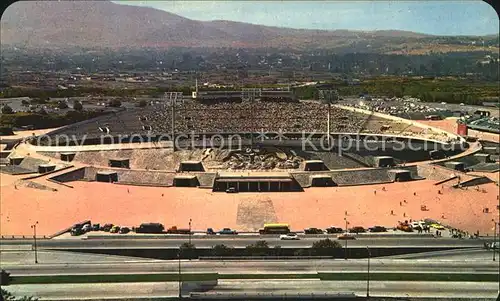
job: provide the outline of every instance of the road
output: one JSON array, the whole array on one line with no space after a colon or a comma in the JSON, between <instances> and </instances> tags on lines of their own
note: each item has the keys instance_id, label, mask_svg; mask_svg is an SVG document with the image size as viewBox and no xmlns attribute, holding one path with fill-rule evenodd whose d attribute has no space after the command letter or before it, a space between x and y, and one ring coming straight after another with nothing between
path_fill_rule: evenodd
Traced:
<instances>
[{"instance_id":1,"label":"road","mask_svg":"<svg viewBox=\"0 0 500 301\"><path fill-rule=\"evenodd\" d=\"M372 281L370 284L370 296L401 297L439 297L484 298L495 298L498 291L498 285L494 283L447 282L434 283L430 282ZM311 280L307 281L301 280L281 281L277 280L269 281L260 280L248 281L243 282L238 280L221 280L213 292L230 293L239 293L243 292L248 293L284 293L291 294L299 292L320 294L331 293L343 293L352 292L362 296L366 296L366 281L329 281Z\"/></svg>"},{"instance_id":2,"label":"road","mask_svg":"<svg viewBox=\"0 0 500 301\"><path fill-rule=\"evenodd\" d=\"M143 297L155 298L176 296L178 291L178 284L174 282L167 283L161 282L149 283L134 283L76 284L11 285L5 288L16 296L24 296L29 295L39 297L43 300L50 300L93 299ZM321 294L354 293L360 296L366 296L366 281L323 281L312 279L306 280L250 280L246 281L234 280L220 280L217 286L205 293L210 294L254 294L260 293L272 294L287 293L287 295L299 294ZM435 298L439 297L456 298L489 298L493 299L497 296L498 288L497 283L446 282L434 283L430 282L378 281L370 281L370 296L401 297L424 297ZM183 292L186 296L190 292Z\"/></svg>"},{"instance_id":3,"label":"road","mask_svg":"<svg viewBox=\"0 0 500 301\"><path fill-rule=\"evenodd\" d=\"M211 272L226 273L273 273L324 272L366 272L367 264L367 259L355 259L349 260L337 259L335 260L298 260L276 261L214 261L182 260L181 267L183 273L207 273ZM81 274L115 274L122 273L126 274L141 273L178 273L178 261L172 260L170 261L119 262L58 263L20 264L1 264L2 269L8 270L13 276L36 275ZM491 260L487 261L470 261L404 260L384 259L372 258L370 262L372 272L431 273L487 273L498 274L498 263Z\"/></svg>"},{"instance_id":4,"label":"road","mask_svg":"<svg viewBox=\"0 0 500 301\"><path fill-rule=\"evenodd\" d=\"M135 248L177 248L182 244L187 242L188 238L150 239L119 239L112 238L108 239L89 239L85 240L71 239L38 240L38 245L40 248L53 249L105 248L126 248L130 249ZM348 240L348 247L364 247L368 246L373 248L377 247L381 248L408 247L442 247L459 248L482 247L484 242L483 240L475 239L431 238L367 238L361 237L354 240ZM322 237L307 237L300 240L290 241L285 241L281 240L277 237L267 237L264 239L257 237L233 237L213 239L201 238L197 238L193 235L192 242L197 248L210 248L218 244L223 244L229 246L242 248L261 240L266 240L271 248L278 245L287 248L287 247L302 248L311 247L314 242L323 239ZM3 240L1 245L32 244L33 240L27 240L13 241ZM344 246L345 241L337 240Z\"/></svg>"},{"instance_id":5,"label":"road","mask_svg":"<svg viewBox=\"0 0 500 301\"><path fill-rule=\"evenodd\" d=\"M483 248L469 248L467 249L457 249L441 251L427 252L407 254L400 255L386 256L383 258L388 259L423 259L446 260L459 260L492 261L493 254L491 250L487 250ZM498 250L497 255L498 257Z\"/></svg>"}]
</instances>

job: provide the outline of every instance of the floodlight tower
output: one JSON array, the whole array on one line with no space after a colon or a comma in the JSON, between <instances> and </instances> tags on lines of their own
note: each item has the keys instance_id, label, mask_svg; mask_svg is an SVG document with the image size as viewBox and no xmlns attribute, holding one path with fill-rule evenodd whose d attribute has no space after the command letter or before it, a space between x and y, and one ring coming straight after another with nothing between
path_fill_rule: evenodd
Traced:
<instances>
[{"instance_id":1,"label":"floodlight tower","mask_svg":"<svg viewBox=\"0 0 500 301\"><path fill-rule=\"evenodd\" d=\"M170 104L171 108L171 139L173 146L173 150L175 151L176 150L175 141L175 108L177 104L183 102L183 96L182 92L165 92L164 96L166 105Z\"/></svg>"},{"instance_id":2,"label":"floodlight tower","mask_svg":"<svg viewBox=\"0 0 500 301\"><path fill-rule=\"evenodd\" d=\"M331 104L334 102L338 101L338 94L337 90L319 90L319 100L323 103L327 104L327 144L329 148L330 146L330 135L331 131L330 126L330 118Z\"/></svg>"}]
</instances>

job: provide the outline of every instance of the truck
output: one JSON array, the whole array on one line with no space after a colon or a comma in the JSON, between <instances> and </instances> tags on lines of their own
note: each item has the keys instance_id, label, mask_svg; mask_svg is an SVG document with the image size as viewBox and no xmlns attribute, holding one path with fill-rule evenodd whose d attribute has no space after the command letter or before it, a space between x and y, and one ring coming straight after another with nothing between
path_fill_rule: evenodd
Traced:
<instances>
[{"instance_id":1,"label":"truck","mask_svg":"<svg viewBox=\"0 0 500 301\"><path fill-rule=\"evenodd\" d=\"M144 233L159 234L163 233L164 229L164 226L160 223L143 223L137 228L135 228L135 232L138 233Z\"/></svg>"},{"instance_id":2,"label":"truck","mask_svg":"<svg viewBox=\"0 0 500 301\"><path fill-rule=\"evenodd\" d=\"M178 227L176 226L172 226L167 230L167 234L191 234L191 230L189 229L176 228Z\"/></svg>"}]
</instances>

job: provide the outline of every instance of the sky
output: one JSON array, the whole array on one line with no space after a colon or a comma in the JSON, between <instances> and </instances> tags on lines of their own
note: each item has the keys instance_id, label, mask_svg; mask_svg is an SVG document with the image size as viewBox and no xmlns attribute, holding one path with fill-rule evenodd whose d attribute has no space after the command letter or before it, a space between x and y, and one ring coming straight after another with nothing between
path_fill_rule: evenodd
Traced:
<instances>
[{"instance_id":1,"label":"sky","mask_svg":"<svg viewBox=\"0 0 500 301\"><path fill-rule=\"evenodd\" d=\"M224 1L179 1L112 1L116 3L151 7L163 10L196 20L226 20L273 26L312 29L343 29L368 31L377 30L404 30L437 35L482 35L499 34L499 19L494 9L488 4L480 0L458 1L443 0L421 1L301 1L244 1L240 0Z\"/></svg>"}]
</instances>

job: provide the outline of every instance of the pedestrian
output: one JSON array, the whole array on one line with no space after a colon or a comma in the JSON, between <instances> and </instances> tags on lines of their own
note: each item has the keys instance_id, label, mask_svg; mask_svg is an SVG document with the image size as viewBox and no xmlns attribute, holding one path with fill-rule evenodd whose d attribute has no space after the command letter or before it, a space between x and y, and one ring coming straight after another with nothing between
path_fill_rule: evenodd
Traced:
<instances>
[{"instance_id":1,"label":"pedestrian","mask_svg":"<svg viewBox=\"0 0 500 301\"><path fill-rule=\"evenodd\" d=\"M438 190L438 194L442 194L441 190Z\"/></svg>"},{"instance_id":2,"label":"pedestrian","mask_svg":"<svg viewBox=\"0 0 500 301\"><path fill-rule=\"evenodd\" d=\"M382 186L382 191L386 191L385 185L383 188Z\"/></svg>"},{"instance_id":3,"label":"pedestrian","mask_svg":"<svg viewBox=\"0 0 500 301\"><path fill-rule=\"evenodd\" d=\"M402 202L400 200L400 206L402 206Z\"/></svg>"},{"instance_id":4,"label":"pedestrian","mask_svg":"<svg viewBox=\"0 0 500 301\"><path fill-rule=\"evenodd\" d=\"M414 196L416 196L416 192L414 192Z\"/></svg>"},{"instance_id":5,"label":"pedestrian","mask_svg":"<svg viewBox=\"0 0 500 301\"><path fill-rule=\"evenodd\" d=\"M163 197L164 195L162 192L161 196Z\"/></svg>"},{"instance_id":6,"label":"pedestrian","mask_svg":"<svg viewBox=\"0 0 500 301\"><path fill-rule=\"evenodd\" d=\"M407 203L406 199L405 201L404 199L404 203Z\"/></svg>"},{"instance_id":7,"label":"pedestrian","mask_svg":"<svg viewBox=\"0 0 500 301\"><path fill-rule=\"evenodd\" d=\"M127 187L127 192L130 193L129 189Z\"/></svg>"},{"instance_id":8,"label":"pedestrian","mask_svg":"<svg viewBox=\"0 0 500 301\"><path fill-rule=\"evenodd\" d=\"M376 195L376 190L374 190L374 195Z\"/></svg>"},{"instance_id":9,"label":"pedestrian","mask_svg":"<svg viewBox=\"0 0 500 301\"><path fill-rule=\"evenodd\" d=\"M14 186L17 191L17 185L14 185Z\"/></svg>"},{"instance_id":10,"label":"pedestrian","mask_svg":"<svg viewBox=\"0 0 500 301\"><path fill-rule=\"evenodd\" d=\"M406 217L406 213L403 213L403 217Z\"/></svg>"},{"instance_id":11,"label":"pedestrian","mask_svg":"<svg viewBox=\"0 0 500 301\"><path fill-rule=\"evenodd\" d=\"M394 213L392 209L391 211L391 215L394 215Z\"/></svg>"}]
</instances>

